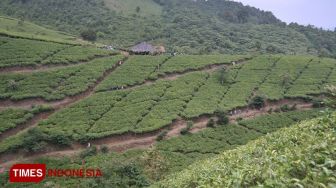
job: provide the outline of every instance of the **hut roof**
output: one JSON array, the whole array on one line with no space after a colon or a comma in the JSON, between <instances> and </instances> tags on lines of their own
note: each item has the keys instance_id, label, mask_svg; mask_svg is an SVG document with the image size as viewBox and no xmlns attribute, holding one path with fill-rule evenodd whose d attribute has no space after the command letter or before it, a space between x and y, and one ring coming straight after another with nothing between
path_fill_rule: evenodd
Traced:
<instances>
[{"instance_id":1,"label":"hut roof","mask_svg":"<svg viewBox=\"0 0 336 188\"><path fill-rule=\"evenodd\" d=\"M143 52L154 52L155 50L155 49L151 44L144 42L141 43L136 45L131 48L131 51L140 53Z\"/></svg>"}]
</instances>

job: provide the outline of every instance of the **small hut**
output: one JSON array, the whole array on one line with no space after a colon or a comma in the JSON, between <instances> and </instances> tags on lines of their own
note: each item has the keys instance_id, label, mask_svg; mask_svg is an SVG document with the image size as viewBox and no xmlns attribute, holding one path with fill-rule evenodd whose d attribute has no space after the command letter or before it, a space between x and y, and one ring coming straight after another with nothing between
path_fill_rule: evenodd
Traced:
<instances>
[{"instance_id":1,"label":"small hut","mask_svg":"<svg viewBox=\"0 0 336 188\"><path fill-rule=\"evenodd\" d=\"M155 50L156 51L155 47L148 43L144 42L143 42L141 43L140 43L134 46L130 49L130 51L132 54L143 55L154 54Z\"/></svg>"}]
</instances>

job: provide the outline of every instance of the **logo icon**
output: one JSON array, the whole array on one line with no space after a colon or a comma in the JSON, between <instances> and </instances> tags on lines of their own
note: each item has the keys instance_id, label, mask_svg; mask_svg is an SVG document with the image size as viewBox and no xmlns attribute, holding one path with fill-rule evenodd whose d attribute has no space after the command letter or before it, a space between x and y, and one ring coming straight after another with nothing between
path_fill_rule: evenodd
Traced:
<instances>
[{"instance_id":1,"label":"logo icon","mask_svg":"<svg viewBox=\"0 0 336 188\"><path fill-rule=\"evenodd\" d=\"M9 172L10 182L14 183L15 182L31 182L38 183L42 181L45 178L46 174L46 165L44 164L16 164L12 166Z\"/></svg>"}]
</instances>

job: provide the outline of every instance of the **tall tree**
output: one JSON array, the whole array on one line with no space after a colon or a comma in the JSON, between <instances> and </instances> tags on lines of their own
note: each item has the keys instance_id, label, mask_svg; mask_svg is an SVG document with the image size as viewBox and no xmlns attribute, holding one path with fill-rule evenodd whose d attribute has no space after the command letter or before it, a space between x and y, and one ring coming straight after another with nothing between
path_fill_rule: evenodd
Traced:
<instances>
[{"instance_id":1,"label":"tall tree","mask_svg":"<svg viewBox=\"0 0 336 188\"><path fill-rule=\"evenodd\" d=\"M249 14L246 10L243 9L239 11L238 10L237 17L240 23L246 23L248 18Z\"/></svg>"},{"instance_id":2,"label":"tall tree","mask_svg":"<svg viewBox=\"0 0 336 188\"><path fill-rule=\"evenodd\" d=\"M221 69L220 76L220 81L223 86L226 81L227 83L227 72L226 67L224 67Z\"/></svg>"},{"instance_id":3,"label":"tall tree","mask_svg":"<svg viewBox=\"0 0 336 188\"><path fill-rule=\"evenodd\" d=\"M83 39L86 40L93 42L97 40L97 34L94 30L88 29L83 31L82 30L81 34L80 34Z\"/></svg>"}]
</instances>

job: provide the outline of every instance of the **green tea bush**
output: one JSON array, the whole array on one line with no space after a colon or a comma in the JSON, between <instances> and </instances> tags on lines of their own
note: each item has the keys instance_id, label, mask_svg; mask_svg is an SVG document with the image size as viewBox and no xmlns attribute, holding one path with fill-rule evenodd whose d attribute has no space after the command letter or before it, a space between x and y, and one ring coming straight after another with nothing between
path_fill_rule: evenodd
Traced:
<instances>
[{"instance_id":1,"label":"green tea bush","mask_svg":"<svg viewBox=\"0 0 336 188\"><path fill-rule=\"evenodd\" d=\"M336 151L334 127L335 119L335 114L327 118L322 118L304 122L271 134L233 150L227 151L211 159L192 165L181 172L172 175L153 187L252 187L256 186L275 187L326 187L334 185L336 181L334 167L335 159L334 155Z\"/></svg>"}]
</instances>

